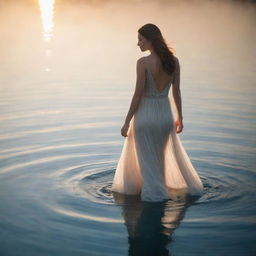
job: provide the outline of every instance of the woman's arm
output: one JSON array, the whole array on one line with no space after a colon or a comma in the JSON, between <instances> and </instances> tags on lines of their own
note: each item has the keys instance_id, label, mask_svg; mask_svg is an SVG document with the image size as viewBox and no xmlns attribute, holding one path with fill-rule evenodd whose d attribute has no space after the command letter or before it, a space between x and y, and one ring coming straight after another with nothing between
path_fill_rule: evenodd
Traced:
<instances>
[{"instance_id":1,"label":"woman's arm","mask_svg":"<svg viewBox=\"0 0 256 256\"><path fill-rule=\"evenodd\" d=\"M142 97L144 91L145 85L145 70L144 65L143 58L141 58L137 60L136 69L137 74L136 85L135 91L132 99L128 113L126 117L125 122L127 124L129 124L138 107Z\"/></svg>"},{"instance_id":2,"label":"woman's arm","mask_svg":"<svg viewBox=\"0 0 256 256\"><path fill-rule=\"evenodd\" d=\"M173 86L172 88L173 96L177 110L178 114L178 119L182 120L183 119L182 112L182 104L180 88L180 66L178 58L176 58L176 68L174 76Z\"/></svg>"},{"instance_id":3,"label":"woman's arm","mask_svg":"<svg viewBox=\"0 0 256 256\"><path fill-rule=\"evenodd\" d=\"M143 57L137 60L136 69L137 77L136 82L136 86L135 90L130 106L129 110L126 117L125 122L122 128L121 129L121 135L125 137L127 137L127 133L129 128L129 125L130 121L137 110L141 100L142 96L144 92L146 76L145 78L145 68L144 64Z\"/></svg>"}]
</instances>

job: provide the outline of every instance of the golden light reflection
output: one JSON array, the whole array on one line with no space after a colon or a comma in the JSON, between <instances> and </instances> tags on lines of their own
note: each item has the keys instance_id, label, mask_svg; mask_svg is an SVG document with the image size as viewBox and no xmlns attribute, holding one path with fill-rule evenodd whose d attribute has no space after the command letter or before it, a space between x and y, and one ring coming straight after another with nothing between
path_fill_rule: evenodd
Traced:
<instances>
[{"instance_id":1,"label":"golden light reflection","mask_svg":"<svg viewBox=\"0 0 256 256\"><path fill-rule=\"evenodd\" d=\"M44 33L44 39L45 41L49 41L52 39L53 33L54 21L53 23L54 9L55 0L39 0L39 4L41 16Z\"/></svg>"},{"instance_id":2,"label":"golden light reflection","mask_svg":"<svg viewBox=\"0 0 256 256\"><path fill-rule=\"evenodd\" d=\"M57 212L61 214L76 218L80 218L88 220L97 221L95 222L113 223L124 223L123 219L119 219L104 217L97 216L84 214L85 213L80 213L69 210L56 207L48 205L48 207L49 207L56 212Z\"/></svg>"}]
</instances>

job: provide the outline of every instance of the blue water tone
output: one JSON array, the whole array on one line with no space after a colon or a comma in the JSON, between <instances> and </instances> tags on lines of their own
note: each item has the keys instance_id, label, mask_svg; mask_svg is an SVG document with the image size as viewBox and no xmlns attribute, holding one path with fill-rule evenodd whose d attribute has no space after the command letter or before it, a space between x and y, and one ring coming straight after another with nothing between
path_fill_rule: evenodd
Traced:
<instances>
[{"instance_id":1,"label":"blue water tone","mask_svg":"<svg viewBox=\"0 0 256 256\"><path fill-rule=\"evenodd\" d=\"M199 256L256 256L256 173L255 142L256 138L255 99L256 36L255 3L248 1L107 1L49 1L47 7L38 1L14 1L0 1L0 28L1 32L0 57L0 256L54 255L71 256L141 256L146 255ZM141 53L137 45L137 28L147 22L156 23L176 49L181 65L181 89L183 104L184 130L179 136L193 164L204 184L204 195L199 198L191 198L185 201L158 203L142 202L139 196L124 196L111 193L110 188L124 140L120 133L135 86L135 66L137 58L150 53Z\"/></svg>"}]
</instances>

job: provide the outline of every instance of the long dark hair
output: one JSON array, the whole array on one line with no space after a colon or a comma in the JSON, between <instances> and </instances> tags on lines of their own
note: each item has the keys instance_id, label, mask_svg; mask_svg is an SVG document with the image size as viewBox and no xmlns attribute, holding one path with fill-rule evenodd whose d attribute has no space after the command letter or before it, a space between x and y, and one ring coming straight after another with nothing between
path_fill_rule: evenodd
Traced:
<instances>
[{"instance_id":1,"label":"long dark hair","mask_svg":"<svg viewBox=\"0 0 256 256\"><path fill-rule=\"evenodd\" d=\"M175 65L174 49L168 44L166 42L162 35L162 34L159 28L155 25L151 23L148 23L139 28L138 32L144 37L151 42L154 49L154 50L159 57L160 58L163 69L165 72L171 75L174 71L176 66Z\"/></svg>"}]
</instances>

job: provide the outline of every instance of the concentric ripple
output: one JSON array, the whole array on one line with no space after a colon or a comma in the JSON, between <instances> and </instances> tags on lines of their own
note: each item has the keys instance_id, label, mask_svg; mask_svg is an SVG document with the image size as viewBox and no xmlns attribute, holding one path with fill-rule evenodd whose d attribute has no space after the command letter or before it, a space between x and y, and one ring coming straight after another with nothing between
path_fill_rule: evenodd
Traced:
<instances>
[{"instance_id":1,"label":"concentric ripple","mask_svg":"<svg viewBox=\"0 0 256 256\"><path fill-rule=\"evenodd\" d=\"M110 109L110 118L104 118L101 114L105 111L97 106L89 108L84 116L79 114L79 110L63 108L50 109L40 106L42 110L35 111L25 110L21 113L5 114L2 118L2 126L12 128L2 130L0 136L1 145L0 150L0 195L2 201L0 215L1 219L0 223L2 230L11 234L8 239L23 246L25 240L21 237L17 239L16 233L24 234L26 244L35 241L36 232L37 248L50 248L53 252L56 245L60 253L64 240L76 238L72 248L78 248L92 256L92 250L98 250L100 256L107 247L113 256L112 248L116 249L116 255L126 255L127 234L131 248L138 242L136 238L150 235L154 241L158 241L162 245L171 242L173 233L182 223L181 234L187 239L186 234L193 232L201 237L200 232L207 236L210 229L217 230L222 229L216 226L219 222L224 227L232 225L238 230L244 227L249 231L246 239L250 239L252 233L251 228L255 223L254 215L255 211L255 182L256 178L253 166L251 141L245 141L244 145L238 146L233 150L234 145L241 141L241 134L228 135L225 130L221 132L216 131L210 121L206 124L200 123L201 127L206 130L205 135L201 136L197 133L193 133L193 121L191 128L191 136L186 135L182 140L187 151L191 157L192 162L202 179L204 187L204 194L199 198L192 198L182 201L174 201L170 200L164 203L152 203L142 202L139 195L129 196L114 193L110 190L123 143L119 136L120 122L115 115L115 111ZM95 248L95 241L106 239L101 248ZM72 120L65 117L72 116ZM40 230L38 223L42 224ZM55 237L60 237L59 242ZM89 113L93 111L95 116ZM197 243L199 247L205 247ZM54 245L50 245L52 240Z\"/></svg>"},{"instance_id":2,"label":"concentric ripple","mask_svg":"<svg viewBox=\"0 0 256 256\"><path fill-rule=\"evenodd\" d=\"M256 256L256 188L256 163L255 74L256 58L255 43L256 39L255 4L249 1L205 1L203 5L194 1L129 1L42 1L46 5L55 2L54 13L44 16L54 23L52 40L45 42L42 37L41 14L36 1L0 1L1 55L0 73L0 256L134 256L151 255L158 256L169 255L196 256L200 255L215 256ZM182 75L181 84L182 106L184 117L184 130L179 136L195 168L203 181L204 193L200 198L189 198L185 200L150 203L141 201L139 196L127 196L115 193L110 190L124 141L120 131L129 106L134 88L134 64L138 58L132 38L136 38L135 26L149 17L161 22L169 32L174 28L174 32L166 36L178 42ZM125 31L120 34L121 28L125 23Z\"/></svg>"}]
</instances>

